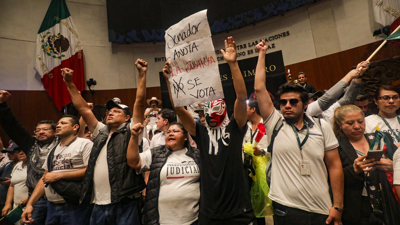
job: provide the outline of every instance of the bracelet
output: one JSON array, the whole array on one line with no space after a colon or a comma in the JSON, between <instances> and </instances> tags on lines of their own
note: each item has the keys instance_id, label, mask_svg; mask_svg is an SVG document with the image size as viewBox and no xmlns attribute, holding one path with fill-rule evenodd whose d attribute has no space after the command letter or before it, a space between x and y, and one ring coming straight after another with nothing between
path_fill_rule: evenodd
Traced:
<instances>
[{"instance_id":1,"label":"bracelet","mask_svg":"<svg viewBox=\"0 0 400 225\"><path fill-rule=\"evenodd\" d=\"M342 211L345 209L341 208L334 206L334 209L340 212L344 212Z\"/></svg>"}]
</instances>

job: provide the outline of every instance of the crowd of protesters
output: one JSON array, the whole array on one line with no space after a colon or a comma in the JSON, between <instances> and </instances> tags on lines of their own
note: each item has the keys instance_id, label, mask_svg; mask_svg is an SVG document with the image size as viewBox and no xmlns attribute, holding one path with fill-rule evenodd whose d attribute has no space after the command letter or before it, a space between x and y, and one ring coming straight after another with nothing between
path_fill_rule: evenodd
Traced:
<instances>
[{"instance_id":1,"label":"crowd of protesters","mask_svg":"<svg viewBox=\"0 0 400 225\"><path fill-rule=\"evenodd\" d=\"M20 220L14 224L178 224L186 225L241 224L265 224L288 225L295 224L400 225L400 154L397 148L400 144L400 91L392 85L383 85L377 89L373 102L378 108L378 114L371 113L368 96L361 93L363 73L368 70L369 62L361 62L332 87L323 93L307 82L307 75L301 71L295 84L287 83L280 86L276 101L266 88L265 55L268 47L263 40L255 47L258 53L253 94L250 100L237 60L236 44L231 36L225 42L225 48L221 52L231 71L236 98L232 115L227 115L227 106L223 99L175 108L171 97L172 109L162 108L162 101L154 97L146 98L146 85L148 63L140 58L135 63L139 75L133 111L117 97L98 107L85 101L73 82L74 70L62 68L62 75L74 106L80 116L65 115L56 122L48 120L38 121L33 134L23 127L6 102L13 97L8 91L0 90L0 125L12 140L7 147L0 141L0 203L3 217L7 218L17 208L23 209ZM264 178L268 198L256 203L253 189L256 175ZM162 70L171 96L171 92L168 79L171 73L171 65L167 62ZM260 171L253 165L261 156L268 164ZM243 149L246 143L253 144L251 155ZM274 213L260 213L257 204L262 203L266 206L262 211ZM255 139L264 130L260 141Z\"/></svg>"}]
</instances>

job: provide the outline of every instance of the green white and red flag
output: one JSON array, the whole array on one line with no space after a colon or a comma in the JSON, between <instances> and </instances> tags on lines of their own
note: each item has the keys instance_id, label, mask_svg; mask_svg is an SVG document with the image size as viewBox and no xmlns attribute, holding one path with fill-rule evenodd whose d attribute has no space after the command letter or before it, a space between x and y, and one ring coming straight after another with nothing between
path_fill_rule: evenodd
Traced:
<instances>
[{"instance_id":1,"label":"green white and red flag","mask_svg":"<svg viewBox=\"0 0 400 225\"><path fill-rule=\"evenodd\" d=\"M68 91L61 74L61 69L65 67L74 70L74 76L73 81L79 91L83 91L85 87L85 83L83 61L83 52L77 31L66 4L65 0L52 0L37 35L36 58L35 70L40 74L43 85L49 95L59 110L64 106L72 102Z\"/></svg>"}]
</instances>

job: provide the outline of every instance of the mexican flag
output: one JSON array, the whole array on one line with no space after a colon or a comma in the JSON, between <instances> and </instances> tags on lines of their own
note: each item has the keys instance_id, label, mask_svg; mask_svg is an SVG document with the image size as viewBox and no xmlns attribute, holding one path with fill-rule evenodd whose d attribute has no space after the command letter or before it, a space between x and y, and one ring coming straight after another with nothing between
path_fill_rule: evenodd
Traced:
<instances>
[{"instance_id":1,"label":"mexican flag","mask_svg":"<svg viewBox=\"0 0 400 225\"><path fill-rule=\"evenodd\" d=\"M37 35L36 58L35 70L40 74L43 85L49 95L59 110L64 106L72 102L61 73L61 69L65 67L74 70L74 83L79 91L83 91L85 87L83 60L83 51L79 40L79 36L66 4L65 0L52 0Z\"/></svg>"}]
</instances>

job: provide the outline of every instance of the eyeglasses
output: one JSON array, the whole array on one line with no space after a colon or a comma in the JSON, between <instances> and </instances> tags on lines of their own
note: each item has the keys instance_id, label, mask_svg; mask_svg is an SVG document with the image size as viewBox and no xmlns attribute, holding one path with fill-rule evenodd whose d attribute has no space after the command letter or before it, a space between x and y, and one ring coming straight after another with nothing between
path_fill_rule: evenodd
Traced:
<instances>
[{"instance_id":1,"label":"eyeglasses","mask_svg":"<svg viewBox=\"0 0 400 225\"><path fill-rule=\"evenodd\" d=\"M299 99L288 99L290 100L284 99L280 99L279 102L281 106L286 106L288 101L289 101L290 105L295 106L299 103Z\"/></svg>"},{"instance_id":2,"label":"eyeglasses","mask_svg":"<svg viewBox=\"0 0 400 225\"><path fill-rule=\"evenodd\" d=\"M175 134L180 133L182 132L183 134L183 131L175 130L168 130L166 133L167 135L173 133Z\"/></svg>"},{"instance_id":3,"label":"eyeglasses","mask_svg":"<svg viewBox=\"0 0 400 225\"><path fill-rule=\"evenodd\" d=\"M399 95L390 96L386 95L382 96L379 97L380 100L389 101L391 98L394 102L395 101L400 99Z\"/></svg>"},{"instance_id":4,"label":"eyeglasses","mask_svg":"<svg viewBox=\"0 0 400 225\"><path fill-rule=\"evenodd\" d=\"M39 131L44 131L45 132L50 130L52 128L39 128L35 130L34 131L35 134L41 132Z\"/></svg>"}]
</instances>

